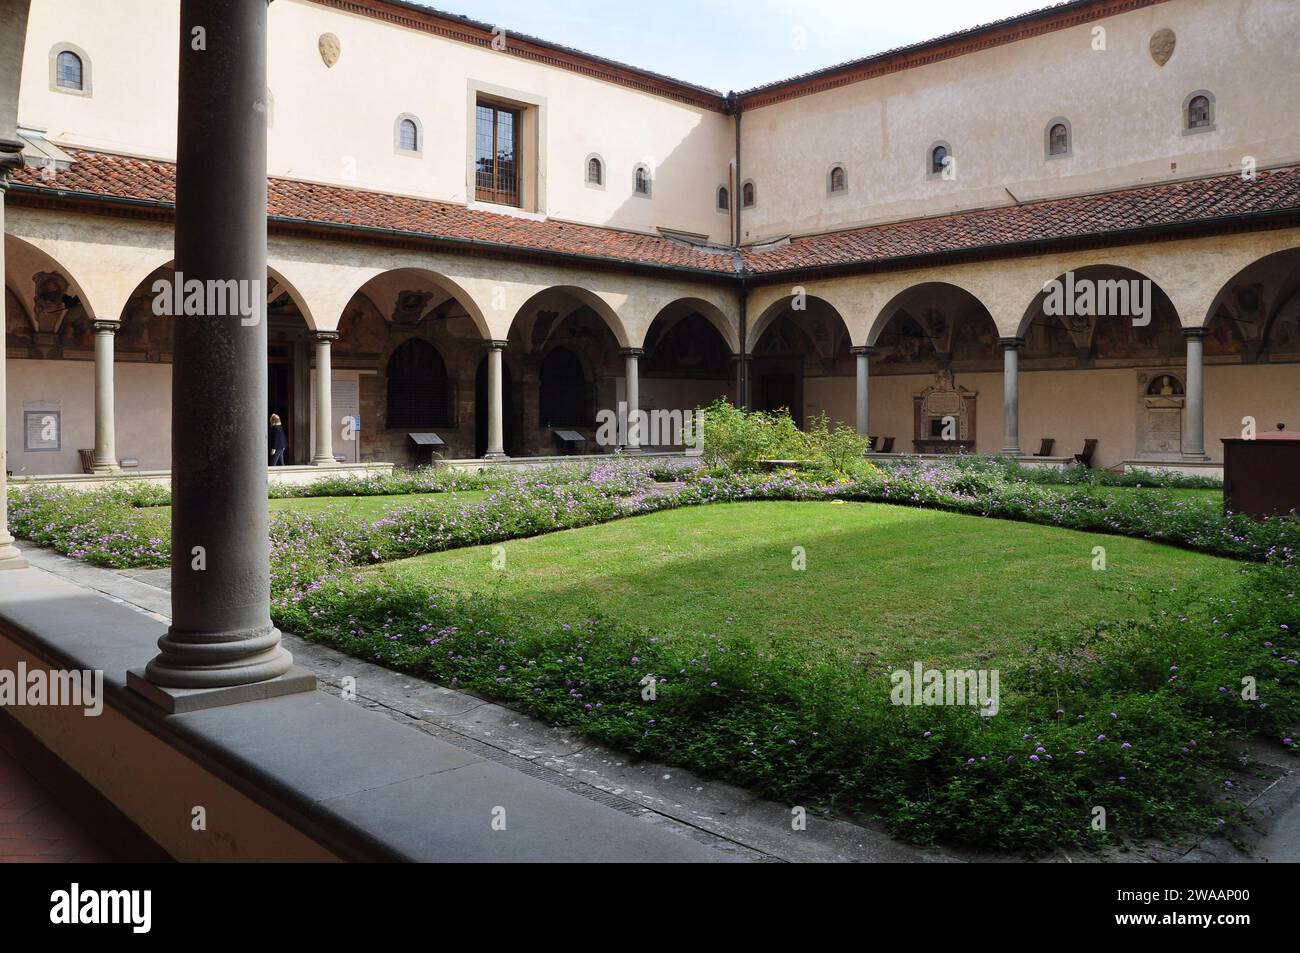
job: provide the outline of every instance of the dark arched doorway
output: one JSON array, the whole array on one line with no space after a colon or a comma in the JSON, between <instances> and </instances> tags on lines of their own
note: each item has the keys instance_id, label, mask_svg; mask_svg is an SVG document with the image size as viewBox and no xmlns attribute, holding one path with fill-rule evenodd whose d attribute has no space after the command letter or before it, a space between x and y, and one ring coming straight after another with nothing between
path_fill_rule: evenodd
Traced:
<instances>
[{"instance_id":1,"label":"dark arched doorway","mask_svg":"<svg viewBox=\"0 0 1300 953\"><path fill-rule=\"evenodd\" d=\"M588 406L588 386L582 362L574 352L563 346L556 346L548 353L540 365L539 425L544 428L590 426L594 417Z\"/></svg>"},{"instance_id":2,"label":"dark arched doorway","mask_svg":"<svg viewBox=\"0 0 1300 953\"><path fill-rule=\"evenodd\" d=\"M424 340L413 338L396 347L387 364L387 417L386 424L389 429L413 429L450 425L448 376L445 363L435 347Z\"/></svg>"}]
</instances>

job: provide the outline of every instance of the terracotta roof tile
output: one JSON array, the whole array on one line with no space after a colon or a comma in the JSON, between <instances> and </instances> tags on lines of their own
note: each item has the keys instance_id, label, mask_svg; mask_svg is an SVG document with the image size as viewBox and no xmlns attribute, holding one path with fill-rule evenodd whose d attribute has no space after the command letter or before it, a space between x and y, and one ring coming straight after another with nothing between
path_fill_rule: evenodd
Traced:
<instances>
[{"instance_id":1,"label":"terracotta roof tile","mask_svg":"<svg viewBox=\"0 0 1300 953\"><path fill-rule=\"evenodd\" d=\"M1300 209L1300 167L1258 173L1252 181L1231 175L884 224L796 239L767 249L747 249L742 256L747 272L768 276L788 270L888 263L893 260L1041 242L1064 241L1108 234L1115 236L1147 227L1193 225L1222 218ZM320 224L390 230L433 239L485 242L516 250L584 255L618 263L692 269L722 276L735 273L736 255L725 249L710 251L664 237L586 225L515 217L432 200L275 178L269 179L269 212L272 216ZM174 203L175 167L173 163L69 149L76 163L48 180L32 167L14 172L16 185L71 195L98 195L166 205Z\"/></svg>"},{"instance_id":2,"label":"terracotta roof tile","mask_svg":"<svg viewBox=\"0 0 1300 953\"><path fill-rule=\"evenodd\" d=\"M863 228L795 239L773 248L747 250L744 256L746 270L759 274L796 269L883 262L922 255L951 253L1038 241L1060 241L1158 226L1190 225L1219 218L1300 209L1300 167L1259 173L1252 181L1232 175L1106 193L951 214L947 216L869 226Z\"/></svg>"},{"instance_id":3,"label":"terracotta roof tile","mask_svg":"<svg viewBox=\"0 0 1300 953\"><path fill-rule=\"evenodd\" d=\"M684 268L719 273L735 272L735 256L727 249L707 250L660 236L550 220L538 220L480 210L445 202L271 177L268 183L268 211L271 216L322 224L394 230L431 238L488 242L523 250L584 255L626 263ZM175 202L175 163L79 150L67 150L76 163L47 180L36 168L17 169L13 177L17 184L68 194L88 194L170 205Z\"/></svg>"}]
</instances>

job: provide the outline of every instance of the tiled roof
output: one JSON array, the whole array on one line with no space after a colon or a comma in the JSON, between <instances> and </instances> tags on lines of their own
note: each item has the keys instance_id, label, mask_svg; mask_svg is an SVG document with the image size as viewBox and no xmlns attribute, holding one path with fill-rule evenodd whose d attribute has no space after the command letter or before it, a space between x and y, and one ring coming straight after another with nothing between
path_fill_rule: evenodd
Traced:
<instances>
[{"instance_id":1,"label":"tiled roof","mask_svg":"<svg viewBox=\"0 0 1300 953\"><path fill-rule=\"evenodd\" d=\"M1300 167L1261 172L1253 180L1231 175L878 225L802 238L763 249L748 249L742 254L746 271L761 277L792 270L882 265L894 260L997 249L1037 242L1060 242L1097 237L1119 237L1143 228L1194 226L1219 219L1292 211L1300 215ZM573 254L618 264L689 269L722 277L735 273L735 255L726 249L706 250L661 236L499 214L445 202L273 178L269 182L269 215L306 223L381 230L434 240L483 242L511 252ZM16 191L39 190L66 196L112 197L166 207L174 203L175 167L173 163L69 149L76 163L48 180L33 167L14 172Z\"/></svg>"},{"instance_id":2,"label":"tiled roof","mask_svg":"<svg viewBox=\"0 0 1300 953\"><path fill-rule=\"evenodd\" d=\"M435 239L492 243L523 251L583 255L625 264L693 269L716 273L733 273L736 258L728 249L706 250L664 237L593 226L532 219L468 208L463 205L343 187L272 178L268 182L268 211L271 216L320 224L395 231ZM70 149L75 164L47 179L32 167L15 170L14 183L69 195L90 195L169 205L175 204L175 163Z\"/></svg>"},{"instance_id":3,"label":"tiled roof","mask_svg":"<svg viewBox=\"0 0 1300 953\"><path fill-rule=\"evenodd\" d=\"M1109 234L1117 238L1124 232L1159 226L1191 226L1222 218L1300 209L1300 167L1258 173L1251 181L1239 174L990 209L957 213L947 216L878 225L802 238L765 250L748 250L744 257L746 270L760 274L799 269L877 263L932 254L948 254L1035 242L1062 241Z\"/></svg>"}]
</instances>

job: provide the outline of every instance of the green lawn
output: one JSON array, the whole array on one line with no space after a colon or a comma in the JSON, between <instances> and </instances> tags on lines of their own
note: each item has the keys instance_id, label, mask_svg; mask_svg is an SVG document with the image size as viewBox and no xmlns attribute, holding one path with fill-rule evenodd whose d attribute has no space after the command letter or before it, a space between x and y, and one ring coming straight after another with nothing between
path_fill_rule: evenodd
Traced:
<instances>
[{"instance_id":1,"label":"green lawn","mask_svg":"<svg viewBox=\"0 0 1300 953\"><path fill-rule=\"evenodd\" d=\"M928 510L874 504L803 502L751 502L679 509L506 543L506 568L492 570L492 547L475 547L420 556L370 569L378 575L412 573L458 592L497 592L518 610L555 623L577 623L595 613L664 633L725 632L731 625L760 637L772 635L834 647L849 655L884 663L966 661L1018 653L1031 642L1035 633L1064 626L1081 631L1099 619L1119 619L1143 613L1149 590L1202 584L1217 591L1238 571L1234 562L1142 541ZM1093 571L1093 546L1106 548L1107 571ZM806 550L807 570L792 570L792 547Z\"/></svg>"}]
</instances>

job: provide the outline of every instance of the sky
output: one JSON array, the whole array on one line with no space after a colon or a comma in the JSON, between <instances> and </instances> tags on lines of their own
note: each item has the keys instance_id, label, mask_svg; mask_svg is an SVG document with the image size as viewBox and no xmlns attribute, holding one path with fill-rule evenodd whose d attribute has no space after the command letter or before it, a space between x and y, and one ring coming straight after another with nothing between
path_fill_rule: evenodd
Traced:
<instances>
[{"instance_id":1,"label":"sky","mask_svg":"<svg viewBox=\"0 0 1300 953\"><path fill-rule=\"evenodd\" d=\"M1050 5L1057 0L434 0L424 5L541 38L720 91L741 90Z\"/></svg>"}]
</instances>

